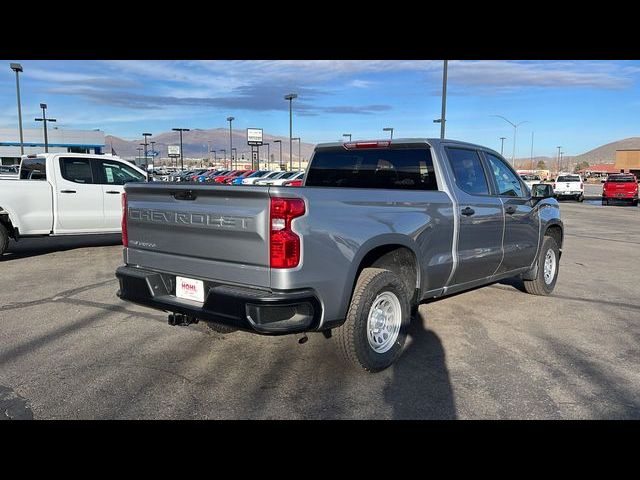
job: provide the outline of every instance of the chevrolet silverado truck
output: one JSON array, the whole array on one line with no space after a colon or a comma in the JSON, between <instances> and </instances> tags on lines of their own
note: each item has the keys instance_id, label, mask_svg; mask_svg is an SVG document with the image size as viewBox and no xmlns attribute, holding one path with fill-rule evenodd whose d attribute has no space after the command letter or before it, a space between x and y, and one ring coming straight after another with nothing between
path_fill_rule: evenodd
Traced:
<instances>
[{"instance_id":1,"label":"chevrolet silverado truck","mask_svg":"<svg viewBox=\"0 0 640 480\"><path fill-rule=\"evenodd\" d=\"M607 178L603 185L602 200L603 205L609 205L611 201L628 201L634 206L638 206L639 191L637 178L632 174L610 174Z\"/></svg>"},{"instance_id":2,"label":"chevrolet silverado truck","mask_svg":"<svg viewBox=\"0 0 640 480\"><path fill-rule=\"evenodd\" d=\"M23 156L17 180L0 179L0 256L6 251L10 237L17 241L22 237L120 233L121 223L121 196L124 190L124 183L131 181L146 181L146 173L139 168L115 156L66 153L47 153L45 154Z\"/></svg>"},{"instance_id":3,"label":"chevrolet silverado truck","mask_svg":"<svg viewBox=\"0 0 640 480\"><path fill-rule=\"evenodd\" d=\"M412 314L420 301L445 296L512 277L522 277L527 292L538 295L550 295L556 283L563 240L563 225L551 185L538 184L530 190L501 154L485 147L457 141L434 139L397 139L317 144L301 187L241 186L232 189L210 185L160 184L129 184L125 186L123 223L124 265L116 269L120 298L169 313L169 323L184 325L202 320L216 331L242 330L262 334L301 334L301 342L308 332L322 332L335 341L346 362L373 372L389 367L401 354Z\"/></svg>"}]
</instances>

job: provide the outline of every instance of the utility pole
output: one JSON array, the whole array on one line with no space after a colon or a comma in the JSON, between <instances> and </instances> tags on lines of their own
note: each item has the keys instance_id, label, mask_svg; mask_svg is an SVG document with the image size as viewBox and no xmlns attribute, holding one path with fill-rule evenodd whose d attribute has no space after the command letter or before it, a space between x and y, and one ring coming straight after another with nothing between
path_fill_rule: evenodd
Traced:
<instances>
[{"instance_id":1,"label":"utility pole","mask_svg":"<svg viewBox=\"0 0 640 480\"><path fill-rule=\"evenodd\" d=\"M47 104L41 102L40 107L42 110L42 118L36 118L35 121L42 121L44 129L44 135L45 153L48 153L48 139L47 126L47 122L54 122L58 121L54 118L47 118L46 115Z\"/></svg>"},{"instance_id":2,"label":"utility pole","mask_svg":"<svg viewBox=\"0 0 640 480\"><path fill-rule=\"evenodd\" d=\"M443 139L445 138L446 108L447 83L448 71L448 60L444 60L443 71L442 101L441 122L441 129L440 138Z\"/></svg>"},{"instance_id":3,"label":"utility pole","mask_svg":"<svg viewBox=\"0 0 640 480\"><path fill-rule=\"evenodd\" d=\"M23 68L21 64L15 63L11 63L10 68L15 72L16 76L16 82L17 104L18 109L19 131L20 141L21 155L24 155L24 151L23 128L22 124L21 103L20 93L19 74L21 72L23 72Z\"/></svg>"},{"instance_id":4,"label":"utility pole","mask_svg":"<svg viewBox=\"0 0 640 480\"><path fill-rule=\"evenodd\" d=\"M292 131L292 100L297 98L297 94L291 93L284 96L284 99L289 101L289 105L290 135L289 137L290 141L290 155L289 170L293 170L292 163L293 152L292 147L293 142Z\"/></svg>"},{"instance_id":5,"label":"utility pole","mask_svg":"<svg viewBox=\"0 0 640 480\"><path fill-rule=\"evenodd\" d=\"M503 153L504 141L506 138L507 137L500 137L501 143L501 150L500 152L503 157Z\"/></svg>"}]
</instances>

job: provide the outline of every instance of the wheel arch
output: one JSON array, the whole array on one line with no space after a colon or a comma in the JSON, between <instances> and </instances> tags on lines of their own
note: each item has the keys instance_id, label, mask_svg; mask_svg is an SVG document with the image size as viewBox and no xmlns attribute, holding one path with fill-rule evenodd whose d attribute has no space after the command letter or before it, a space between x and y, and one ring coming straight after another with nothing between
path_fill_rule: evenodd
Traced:
<instances>
[{"instance_id":1,"label":"wheel arch","mask_svg":"<svg viewBox=\"0 0 640 480\"><path fill-rule=\"evenodd\" d=\"M353 258L346 280L345 289L340 310L342 317L346 314L358 277L364 268L373 267L389 269L395 273L402 279L413 294L412 300L420 290L422 273L416 245L410 237L396 234L385 234L371 239L364 243Z\"/></svg>"}]
</instances>

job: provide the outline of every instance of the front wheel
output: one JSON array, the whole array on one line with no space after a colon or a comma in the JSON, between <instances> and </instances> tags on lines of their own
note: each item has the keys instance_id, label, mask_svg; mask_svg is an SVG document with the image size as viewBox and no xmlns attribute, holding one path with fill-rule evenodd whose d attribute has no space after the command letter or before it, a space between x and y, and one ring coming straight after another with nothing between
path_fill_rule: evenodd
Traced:
<instances>
[{"instance_id":1,"label":"front wheel","mask_svg":"<svg viewBox=\"0 0 640 480\"><path fill-rule=\"evenodd\" d=\"M560 253L559 248L554 238L546 235L543 240L542 247L539 253L537 262L538 268L536 278L532 280L524 280L524 286L526 291L531 294L538 295L549 295L554 289L558 277Z\"/></svg>"},{"instance_id":2,"label":"front wheel","mask_svg":"<svg viewBox=\"0 0 640 480\"><path fill-rule=\"evenodd\" d=\"M374 268L366 268L361 272L355 287L345 323L335 331L339 350L344 360L352 365L370 372L378 372L390 366L402 353L411 316L411 309L406 286L398 276L389 270Z\"/></svg>"}]
</instances>

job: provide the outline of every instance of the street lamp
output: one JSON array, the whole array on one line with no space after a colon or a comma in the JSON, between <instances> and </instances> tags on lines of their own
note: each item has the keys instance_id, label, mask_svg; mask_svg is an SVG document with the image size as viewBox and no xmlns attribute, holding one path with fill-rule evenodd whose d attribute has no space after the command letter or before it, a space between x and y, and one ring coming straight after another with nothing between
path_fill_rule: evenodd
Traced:
<instances>
[{"instance_id":1,"label":"street lamp","mask_svg":"<svg viewBox=\"0 0 640 480\"><path fill-rule=\"evenodd\" d=\"M15 63L11 63L10 68L15 72L16 76L16 85L17 101L18 111L19 129L20 141L21 155L24 155L23 126L22 128L21 100L20 97L19 74L21 72L23 72L23 68L21 64Z\"/></svg>"},{"instance_id":2,"label":"street lamp","mask_svg":"<svg viewBox=\"0 0 640 480\"><path fill-rule=\"evenodd\" d=\"M269 142L265 142L262 144L267 146L267 154L266 169L268 169L268 165L270 158L270 144ZM260 169L260 167L258 164L258 169Z\"/></svg>"},{"instance_id":3,"label":"street lamp","mask_svg":"<svg viewBox=\"0 0 640 480\"><path fill-rule=\"evenodd\" d=\"M301 158L300 149L301 141L300 137L295 137L291 140L298 141L299 145L298 152L298 170L301 170Z\"/></svg>"},{"instance_id":4,"label":"street lamp","mask_svg":"<svg viewBox=\"0 0 640 480\"><path fill-rule=\"evenodd\" d=\"M282 140L275 140L272 142L280 144L279 145L279 151L280 149L279 157L280 159L279 168L282 168Z\"/></svg>"},{"instance_id":5,"label":"street lamp","mask_svg":"<svg viewBox=\"0 0 640 480\"><path fill-rule=\"evenodd\" d=\"M217 164L216 150L212 150L209 152L214 154L214 165Z\"/></svg>"},{"instance_id":6,"label":"street lamp","mask_svg":"<svg viewBox=\"0 0 640 480\"><path fill-rule=\"evenodd\" d=\"M237 150L235 147L231 149L231 159L233 163L235 159L235 166L236 170L238 168L237 161ZM235 156L234 154L235 151Z\"/></svg>"},{"instance_id":7,"label":"street lamp","mask_svg":"<svg viewBox=\"0 0 640 480\"><path fill-rule=\"evenodd\" d=\"M557 173L560 173L560 153L562 146L557 146L558 151L557 162Z\"/></svg>"},{"instance_id":8,"label":"street lamp","mask_svg":"<svg viewBox=\"0 0 640 480\"><path fill-rule=\"evenodd\" d=\"M292 145L293 141L292 132L292 100L298 97L298 95L294 93L291 93L284 96L284 99L289 101L289 106L290 128L290 155L289 170L292 170L292 158L293 154Z\"/></svg>"},{"instance_id":9,"label":"street lamp","mask_svg":"<svg viewBox=\"0 0 640 480\"><path fill-rule=\"evenodd\" d=\"M229 149L231 157L232 163L232 168L233 166L233 156L232 135L232 121L236 119L234 118L236 117L230 116L226 118L229 123L229 143L230 149ZM237 167L237 166L238 165L234 166Z\"/></svg>"},{"instance_id":10,"label":"street lamp","mask_svg":"<svg viewBox=\"0 0 640 480\"><path fill-rule=\"evenodd\" d=\"M137 147L138 154L137 157L136 165L138 165L139 161L140 161L141 153L143 149L142 147Z\"/></svg>"},{"instance_id":11,"label":"street lamp","mask_svg":"<svg viewBox=\"0 0 640 480\"><path fill-rule=\"evenodd\" d=\"M393 134L394 128L390 127L386 127L381 130L385 131L389 131L390 133L390 138L393 139Z\"/></svg>"},{"instance_id":12,"label":"street lamp","mask_svg":"<svg viewBox=\"0 0 640 480\"><path fill-rule=\"evenodd\" d=\"M443 71L442 101L441 113L441 117L438 119L434 119L432 123L440 123L441 127L440 138L443 139L445 138L446 111L447 80L448 60L444 60Z\"/></svg>"},{"instance_id":13,"label":"street lamp","mask_svg":"<svg viewBox=\"0 0 640 480\"><path fill-rule=\"evenodd\" d=\"M504 139L505 141L506 137L500 137L501 143L501 149L500 153L502 157L503 155Z\"/></svg>"},{"instance_id":14,"label":"street lamp","mask_svg":"<svg viewBox=\"0 0 640 480\"><path fill-rule=\"evenodd\" d=\"M348 133L346 133L341 136L346 137L348 136L349 138L349 142L351 142L352 138L352 134Z\"/></svg>"},{"instance_id":15,"label":"street lamp","mask_svg":"<svg viewBox=\"0 0 640 480\"><path fill-rule=\"evenodd\" d=\"M57 120L53 118L46 118L46 113L47 105L44 103L40 103L40 108L42 109L43 115L42 113L42 118L36 118L35 121L43 121L44 133L45 153L48 153L48 141L47 126L47 122L56 122Z\"/></svg>"},{"instance_id":16,"label":"street lamp","mask_svg":"<svg viewBox=\"0 0 640 480\"><path fill-rule=\"evenodd\" d=\"M180 154L181 166L181 170L184 170L183 151L183 132L186 132L191 130L187 128L174 128L171 130L179 132L180 142Z\"/></svg>"},{"instance_id":17,"label":"street lamp","mask_svg":"<svg viewBox=\"0 0 640 480\"><path fill-rule=\"evenodd\" d=\"M523 121L517 124L514 123L509 120L503 116L499 115L490 115L492 116L501 118L514 127L514 136L513 149L512 160L511 162L513 167L515 168L515 160L516 148L517 130L518 126L519 126L525 123L531 123L528 121Z\"/></svg>"},{"instance_id":18,"label":"street lamp","mask_svg":"<svg viewBox=\"0 0 640 480\"><path fill-rule=\"evenodd\" d=\"M150 141L151 147L151 153L154 159L155 159L155 145L156 141ZM155 164L155 161L154 162Z\"/></svg>"}]
</instances>

